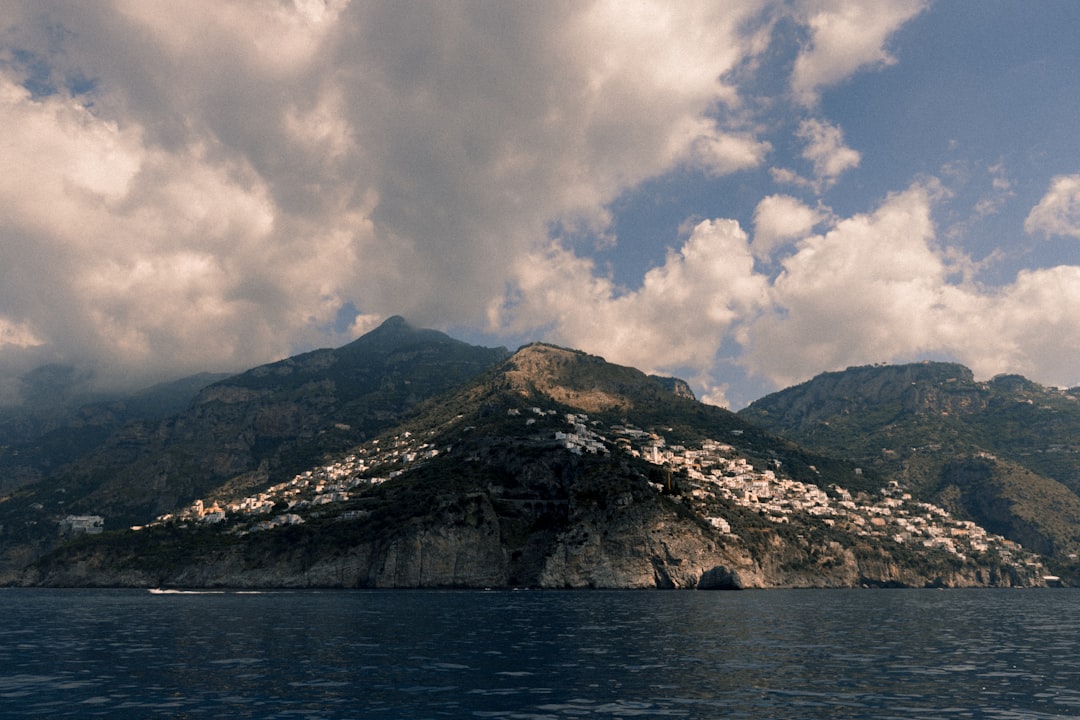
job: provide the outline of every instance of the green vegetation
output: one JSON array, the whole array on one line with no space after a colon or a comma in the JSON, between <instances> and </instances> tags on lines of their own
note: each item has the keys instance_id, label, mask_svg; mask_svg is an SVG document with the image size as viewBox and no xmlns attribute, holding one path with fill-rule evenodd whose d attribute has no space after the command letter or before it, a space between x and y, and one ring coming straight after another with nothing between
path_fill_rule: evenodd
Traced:
<instances>
[{"instance_id":1,"label":"green vegetation","mask_svg":"<svg viewBox=\"0 0 1080 720\"><path fill-rule=\"evenodd\" d=\"M159 424L128 427L55 483L31 487L0 505L6 536L41 554L57 543L57 521L66 512L101 513L111 529L174 513L144 529L75 539L40 558L37 577L64 578L97 571L158 582L198 581L208 567L308 583L307 572L340 563L339 575L319 575L319 583L397 582L395 572L430 543L457 548L439 582L458 583L455 567L472 553L497 566L507 584L536 585L552 556L567 564L610 552L647 553L659 586L692 583L704 572L748 562L766 577L793 584L956 584L1001 581L1015 564L998 537L966 544L964 527L936 520L929 501L1054 557L1065 571L1080 545L1080 497L1034 467L1069 469L1069 441L1048 413L1069 416L1078 400L1011 377L980 385L960 366L935 364L838 372L761 401L739 415L694 401L678 381L653 377L580 352L544 345L529 346L502 362L505 351L474 348L395 320L339 351L321 350L250 371L207 388L189 410ZM700 554L711 558L684 578L677 567ZM568 584L597 582L585 571Z\"/></svg>"},{"instance_id":2,"label":"green vegetation","mask_svg":"<svg viewBox=\"0 0 1080 720\"><path fill-rule=\"evenodd\" d=\"M109 529L141 524L198 498L212 496L221 486L252 487L282 481L398 424L426 399L459 386L507 356L507 350L473 347L434 331L414 329L396 317L373 332L338 350L320 350L259 368L206 386L186 410L163 420L123 425L96 424L75 432L61 431L41 438L34 448L14 448L0 455L0 472L6 462L28 467L35 481L0 506L0 543L11 547L12 557L23 557L15 546L50 546L54 541L58 520L69 513L102 514ZM161 392L147 395L145 407L157 407ZM0 576L15 569L0 556ZM193 393L198 382L181 388Z\"/></svg>"},{"instance_id":3,"label":"green vegetation","mask_svg":"<svg viewBox=\"0 0 1080 720\"><path fill-rule=\"evenodd\" d=\"M740 414L744 418L823 454L850 459L874 470L883 481L897 481L916 496L942 505L1028 547L1068 564L1078 549L1080 505L1080 403L1075 393L1046 388L1015 375L999 377L985 383L976 382L967 368L943 362L893 367L862 367L825 375L757 401Z\"/></svg>"}]
</instances>

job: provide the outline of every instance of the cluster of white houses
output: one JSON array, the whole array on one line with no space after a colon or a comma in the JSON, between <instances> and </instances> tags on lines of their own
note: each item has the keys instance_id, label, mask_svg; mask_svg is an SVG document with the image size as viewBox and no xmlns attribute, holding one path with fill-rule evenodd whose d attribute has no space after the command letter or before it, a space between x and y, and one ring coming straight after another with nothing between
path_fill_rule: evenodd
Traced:
<instances>
[{"instance_id":1,"label":"cluster of white houses","mask_svg":"<svg viewBox=\"0 0 1080 720\"><path fill-rule=\"evenodd\" d=\"M953 518L944 508L923 502L916 502L894 482L875 497L860 496L858 503L845 488L833 485L830 493L818 486L780 477L774 469L756 469L730 445L714 440L704 440L698 449L678 445L668 446L662 436L626 426L612 426L616 444L651 463L683 471L692 483L691 497L704 502L711 496L726 499L751 510L776 523L789 523L794 515L802 514L814 516L827 526L839 526L863 537L887 537L898 543L940 548L962 557L970 553L983 553L993 548L1005 559L1023 554L1019 546L1003 537L991 534L975 523ZM725 517L707 517L713 526L726 533L732 530ZM581 429L582 416L568 416L567 420ZM782 464L774 459L773 465L778 470Z\"/></svg>"},{"instance_id":2,"label":"cluster of white houses","mask_svg":"<svg viewBox=\"0 0 1080 720\"><path fill-rule=\"evenodd\" d=\"M286 525L303 523L303 517L294 511L347 501L355 489L380 483L402 473L407 468L437 456L441 451L429 443L421 441L410 431L386 440L375 440L336 462L298 474L289 481L272 486L259 493L229 502L208 502L199 499L180 511L160 516L152 524L193 521L205 523L224 522L228 517L253 519L282 510L288 511L264 520L259 520L248 528L252 531L265 530Z\"/></svg>"},{"instance_id":3,"label":"cluster of white houses","mask_svg":"<svg viewBox=\"0 0 1080 720\"><path fill-rule=\"evenodd\" d=\"M898 543L942 549L962 557L970 553L983 553L993 548L1006 560L1024 554L1016 543L988 532L975 523L954 518L943 508L927 503L914 501L893 482L876 497L860 497L858 503L846 489L834 485L829 493L817 486L779 477L775 469L756 469L730 445L716 440L704 440L697 449L667 444L663 436L630 426L616 425L608 428L615 439L613 443L599 432L599 424L583 414L567 414L566 421L574 430L555 433L555 438L573 452L608 453L608 446L616 446L651 463L685 473L693 485L690 497L705 502L711 496L726 499L754 511L775 523L789 523L794 515L803 514L816 517L827 526L838 526L863 537L887 537ZM731 527L726 518L707 515L707 501L701 506L710 523L723 533L731 533ZM774 468L780 469L780 461L773 461Z\"/></svg>"},{"instance_id":4,"label":"cluster of white houses","mask_svg":"<svg viewBox=\"0 0 1080 720\"><path fill-rule=\"evenodd\" d=\"M609 452L607 445L608 441L592 428L587 425L589 420L587 415L581 414L566 414L566 421L573 428L569 432L557 430L554 434L555 440L563 444L565 448L576 454L589 453L594 454L605 454Z\"/></svg>"},{"instance_id":5,"label":"cluster of white houses","mask_svg":"<svg viewBox=\"0 0 1080 720\"><path fill-rule=\"evenodd\" d=\"M839 527L858 535L890 538L896 542L941 548L961 556L995 549L1006 558L1020 551L1018 546L971 523L954 519L941 507L914 501L894 485L877 496L853 498L847 490L835 485L827 492L819 487L778 476L782 464L774 460L771 468L757 469L732 446L716 440L704 440L698 448L667 444L664 436L627 425L606 427L582 413L567 413L565 428L544 436L574 453L604 455L617 449L686 476L693 485L686 502L697 503L703 516L723 534L733 531L728 520L709 510L711 498L725 499L752 510L775 523L788 523L797 514L813 516L826 525ZM255 520L248 530L261 530L304 522L299 510L343 502L353 497L353 491L385 481L444 452L410 431L396 436L366 443L338 462L310 470L252 496L226 503L197 501L180 512L159 517L156 523L175 521L220 522L230 516ZM534 407L523 412L513 408L507 412L530 426L558 412Z\"/></svg>"}]
</instances>

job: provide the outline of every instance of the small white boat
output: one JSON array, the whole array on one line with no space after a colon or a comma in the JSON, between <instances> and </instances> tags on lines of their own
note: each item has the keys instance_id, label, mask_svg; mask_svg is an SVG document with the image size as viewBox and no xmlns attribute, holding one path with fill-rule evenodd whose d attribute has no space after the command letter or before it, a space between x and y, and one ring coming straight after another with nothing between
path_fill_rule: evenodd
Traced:
<instances>
[{"instance_id":1,"label":"small white boat","mask_svg":"<svg viewBox=\"0 0 1080 720\"><path fill-rule=\"evenodd\" d=\"M148 590L151 594L160 595L191 595L214 594L223 594L225 591L205 590L184 590L164 588L149 588Z\"/></svg>"}]
</instances>

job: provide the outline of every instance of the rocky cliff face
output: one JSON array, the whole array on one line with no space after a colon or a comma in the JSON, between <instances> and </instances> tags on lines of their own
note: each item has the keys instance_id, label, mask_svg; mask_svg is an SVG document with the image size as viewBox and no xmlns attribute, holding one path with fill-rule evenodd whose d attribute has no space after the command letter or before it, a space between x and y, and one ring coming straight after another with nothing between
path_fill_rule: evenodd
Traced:
<instances>
[{"instance_id":1,"label":"rocky cliff face","mask_svg":"<svg viewBox=\"0 0 1080 720\"><path fill-rule=\"evenodd\" d=\"M560 533L535 557L524 556L501 539L497 519L488 507L487 515L475 518L476 524L416 524L394 537L333 550L299 546L261 557L236 546L164 568L138 568L131 558L122 558L101 549L71 554L62 565L23 574L22 583L45 586L299 588L482 588L533 587L537 588L700 589L907 587L1020 587L1041 585L1041 578L1004 567L985 567L969 563L929 565L919 569L886 553L872 550L859 554L844 548L826 564L800 548L778 540L768 553L752 555L744 548L710 536L671 517L653 518L648 526L613 532L610 525L584 522ZM514 566L533 565L540 571L533 579L515 575Z\"/></svg>"},{"instance_id":2,"label":"rocky cliff face","mask_svg":"<svg viewBox=\"0 0 1080 720\"><path fill-rule=\"evenodd\" d=\"M861 367L823 375L755 402L739 416L825 454L849 458L880 475L882 481L897 483L915 497L944 506L956 514L1054 559L1056 574L1080 573L1080 434L1080 391L1046 388L1014 374L977 383L967 368L942 362L889 367Z\"/></svg>"},{"instance_id":3,"label":"rocky cliff face","mask_svg":"<svg viewBox=\"0 0 1080 720\"><path fill-rule=\"evenodd\" d=\"M162 419L146 419L107 429L77 461L47 477L38 472L33 483L0 501L0 576L23 563L28 551L38 552L56 543L58 523L68 514L102 515L109 530L145 523L194 499L218 492L242 492L290 476L391 427L427 399L454 388L484 372L509 354L504 348L474 347L435 331L413 328L400 318L394 318L351 344L332 350L318 350L277 362L211 384L196 393L194 384L184 385L194 397L183 410ZM155 408L164 406L157 393L147 396ZM61 447L72 444L72 435L54 440Z\"/></svg>"},{"instance_id":4,"label":"rocky cliff face","mask_svg":"<svg viewBox=\"0 0 1080 720\"><path fill-rule=\"evenodd\" d=\"M970 412L985 407L988 400L968 368L953 363L922 363L910 365L853 367L841 372L825 373L805 383L771 395L754 402L740 414L747 419L777 430L809 432L816 424L834 421L838 418L872 413L887 421L904 414L932 414Z\"/></svg>"},{"instance_id":5,"label":"rocky cliff face","mask_svg":"<svg viewBox=\"0 0 1080 720\"><path fill-rule=\"evenodd\" d=\"M9 491L60 475L69 465L85 458L117 431L136 423L153 423L184 410L203 387L224 379L225 375L201 374L107 399L64 392L64 373L54 367L46 366L30 374L30 391L23 397L20 405L0 408L0 492ZM49 384L57 380L60 385L59 397L50 397Z\"/></svg>"},{"instance_id":6,"label":"rocky cliff face","mask_svg":"<svg viewBox=\"0 0 1080 720\"><path fill-rule=\"evenodd\" d=\"M76 544L36 565L19 579L26 584L45 585L402 588L477 587L725 589L789 587L930 586L944 587L1036 585L1040 579L1002 566L963 560L942 554L913 560L898 546L884 547L839 533L820 540L820 527L803 525L778 529L728 508L735 532L721 532L696 513L688 495L661 493L640 465L624 460L568 456L562 448L503 447L486 438L483 464L464 468L455 461L429 464L423 474L384 484L361 501L362 515L311 516L305 524L241 536L223 529L164 526L122 538ZM467 456L478 458L481 451L473 445Z\"/></svg>"},{"instance_id":7,"label":"rocky cliff face","mask_svg":"<svg viewBox=\"0 0 1080 720\"><path fill-rule=\"evenodd\" d=\"M978 558L896 536L918 530L912 522L889 533L868 531L904 503L843 515L839 501L855 504L840 482L859 478L851 467L808 454L720 409L698 404L672 384L576 351L533 344L436 402L424 403L407 422L349 451L348 459L312 469L253 497L260 510L239 503L211 524L199 508L135 532L108 534L71 543L27 569L18 580L26 584L79 585L286 587L396 587L701 588L1035 585L1038 565L984 551ZM283 396L274 401L272 414L250 409L270 376L303 377L302 367L283 365L204 392L199 411L227 414L241 408L263 432L289 436L304 427ZM803 499L782 503L779 488L802 486ZM320 395L315 377L304 377L296 392ZM323 382L334 363L319 355ZM820 501L810 510L809 491Z\"/></svg>"}]
</instances>

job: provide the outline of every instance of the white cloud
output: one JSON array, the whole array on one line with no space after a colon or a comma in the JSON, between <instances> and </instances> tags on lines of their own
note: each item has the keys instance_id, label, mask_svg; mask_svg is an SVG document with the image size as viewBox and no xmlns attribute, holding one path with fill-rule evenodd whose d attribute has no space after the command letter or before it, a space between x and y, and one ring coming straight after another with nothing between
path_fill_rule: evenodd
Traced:
<instances>
[{"instance_id":1,"label":"white cloud","mask_svg":"<svg viewBox=\"0 0 1080 720\"><path fill-rule=\"evenodd\" d=\"M367 333L377 328L385 318L377 315L363 314L359 314L353 320L348 331L351 337L358 337Z\"/></svg>"},{"instance_id":2,"label":"white cloud","mask_svg":"<svg viewBox=\"0 0 1080 720\"><path fill-rule=\"evenodd\" d=\"M761 199L754 212L754 231L752 248L754 256L766 260L777 247L787 242L810 234L814 227L827 218L826 213L819 209L812 208L796 198L786 195L771 195Z\"/></svg>"},{"instance_id":3,"label":"white cloud","mask_svg":"<svg viewBox=\"0 0 1080 720\"><path fill-rule=\"evenodd\" d=\"M950 280L966 258L936 244L929 184L892 196L873 212L840 219L787 195L766 196L755 208L753 246L735 221L720 218L697 224L640 283L624 289L552 227L613 237L613 203L644 183L681 169L712 176L761 167L773 150L760 112L777 98L745 98L743 82L766 55L774 22L790 6L763 1L528 4L293 2L121 0L91 4L27 0L8 4L0 35L0 315L0 367L27 369L30 358L89 362L105 373L154 375L252 365L306 347L343 342L396 312L426 326L475 326L490 308L490 331L547 337L656 371L690 368L705 396L722 401L727 389L714 376L720 354L746 347L745 366L779 382L850 363L945 352L987 369L1068 372L1056 348L1076 349L1075 329L1054 308L1075 309L1077 279L1070 268L1033 272L994 292ZM808 31L790 86L802 103L864 68L891 62L885 43L923 3L797 2L794 16ZM835 125L808 119L799 127L808 173L773 168L773 177L820 193L861 161ZM1028 231L1077 235L1075 175L1062 177L1028 218ZM47 92L29 92L27 61L48 64ZM755 270L754 259L774 258L786 250L776 281ZM347 332L336 333L343 306L358 313ZM1046 317L1054 336L1034 337L1037 317Z\"/></svg>"},{"instance_id":4,"label":"white cloud","mask_svg":"<svg viewBox=\"0 0 1080 720\"><path fill-rule=\"evenodd\" d=\"M1044 383L1066 387L1080 385L1080 379L1075 360L1080 354L1080 325L1075 321L1080 315L1080 266L1060 266L1053 268L1024 271L1019 274L1015 282L996 295L986 297L986 334L977 327L970 338L975 347L968 360L972 368L984 376L1005 372L1020 373Z\"/></svg>"},{"instance_id":5,"label":"white cloud","mask_svg":"<svg viewBox=\"0 0 1080 720\"><path fill-rule=\"evenodd\" d=\"M194 1L180 4L162 0L117 0L113 5L117 17L151 36L156 47L175 59L188 63L210 63L223 53L242 63L248 73L255 68L285 78L303 70L323 49L323 44L347 5L349 0L301 0L291 3L253 3L242 0ZM195 49L210 50L209 55L199 58Z\"/></svg>"},{"instance_id":6,"label":"white cloud","mask_svg":"<svg viewBox=\"0 0 1080 720\"><path fill-rule=\"evenodd\" d=\"M891 35L899 28L922 11L928 4L923 0L879 0L875 2L860 0L801 0L797 5L796 14L809 30L809 41L795 61L791 83L793 92L806 105L816 105L820 89L839 83L863 68L893 64L895 60L885 46Z\"/></svg>"},{"instance_id":7,"label":"white cloud","mask_svg":"<svg viewBox=\"0 0 1080 720\"><path fill-rule=\"evenodd\" d=\"M969 167L955 163L948 163L942 169L941 174L954 185L953 192L972 182L973 178L977 181L984 181L988 177L989 183L972 206L968 216L949 224L943 231L944 237L954 240L970 237L973 227L987 218L998 215L1016 195L1003 162L999 162L985 168L985 176L981 173L973 173ZM1001 249L991 252L980 264L987 265L1001 258Z\"/></svg>"},{"instance_id":8,"label":"white cloud","mask_svg":"<svg viewBox=\"0 0 1080 720\"><path fill-rule=\"evenodd\" d=\"M844 144L843 133L839 127L817 119L808 119L801 122L795 133L796 137L804 141L805 146L801 156L811 163L812 177L806 178L789 168L775 167L770 169L771 178L778 184L787 184L806 189L819 195L833 186L844 172L859 166L862 154Z\"/></svg>"},{"instance_id":9,"label":"white cloud","mask_svg":"<svg viewBox=\"0 0 1080 720\"><path fill-rule=\"evenodd\" d=\"M245 165L215 159L205 144L167 149L147 145L145 128L102 118L63 94L35 98L6 79L0 79L0 123L10 130L0 138L0 152L12 173L0 175L0 227L9 241L0 246L0 310L18 320L6 328L7 346L41 347L45 357L97 364L105 381L111 371L137 380L216 367L241 367L255 358L272 358L287 353L313 324L329 322L338 306L325 300L356 280L351 244L370 230L342 215L332 226L313 227L281 215L257 174Z\"/></svg>"},{"instance_id":10,"label":"white cloud","mask_svg":"<svg viewBox=\"0 0 1080 720\"><path fill-rule=\"evenodd\" d=\"M547 243L553 225L607 233L612 200L643 181L687 164L716 175L758 166L770 148L746 121L732 73L765 49L769 20L756 0L728 3L577 3L565 6L316 2L277 3L116 1L99 5L16 3L5 19L0 57L0 159L8 171L0 180L0 279L0 312L41 342L49 356L89 362L123 375L246 366L304 347L347 340L327 329L347 302L358 308L357 333L376 318L400 312L419 324L469 324L501 297L511 269ZM18 56L49 64L53 93L35 98L21 85L29 71ZM94 79L88 95L67 90L74 77Z\"/></svg>"},{"instance_id":11,"label":"white cloud","mask_svg":"<svg viewBox=\"0 0 1080 720\"><path fill-rule=\"evenodd\" d=\"M801 176L795 171L789 168L775 167L769 169L771 178L775 183L783 185L792 185L812 191L816 192L814 181L808 179Z\"/></svg>"},{"instance_id":12,"label":"white cloud","mask_svg":"<svg viewBox=\"0 0 1080 720\"><path fill-rule=\"evenodd\" d=\"M721 344L737 323L753 315L766 299L766 280L754 272L747 236L734 220L718 220L699 223L679 250L670 250L664 264L647 272L639 289L619 293L609 279L597 276L593 263L554 245L546 254L529 257L518 268L514 302L493 308L492 321L498 326L522 329L550 324L551 339L603 355L609 360L660 373L682 367L712 369Z\"/></svg>"},{"instance_id":13,"label":"white cloud","mask_svg":"<svg viewBox=\"0 0 1080 720\"><path fill-rule=\"evenodd\" d=\"M1030 212L1026 219L1024 227L1028 233L1042 232L1048 235L1060 235L1080 238L1080 174L1057 176L1052 179L1049 189L1037 205Z\"/></svg>"},{"instance_id":14,"label":"white cloud","mask_svg":"<svg viewBox=\"0 0 1080 720\"><path fill-rule=\"evenodd\" d=\"M771 288L775 310L756 321L748 332L750 346L746 361L753 370L782 385L806 379L807 368L834 369L852 364L902 356L923 349L926 325L933 322L931 311L940 300L938 291L945 286L946 267L930 245L933 233L926 190L918 187L891 198L871 215L859 215L840 221L827 233L804 239L796 253L783 261L784 270Z\"/></svg>"},{"instance_id":15,"label":"white cloud","mask_svg":"<svg viewBox=\"0 0 1080 720\"><path fill-rule=\"evenodd\" d=\"M742 360L752 373L763 375L780 387L801 381L818 372L879 361L896 362L927 356L956 358L984 378L1002 372L1020 372L1050 384L1069 385L1080 381L1072 359L1080 346L1080 327L1073 321L1080 309L1080 267L1065 266L1021 273L1014 283L990 290L973 283L949 281L955 273L956 250L937 246L931 214L937 190L934 185L916 184L906 191L889 197L876 211L838 221L827 233L806 238L783 263L784 270L769 289L773 307L751 323L742 334L747 350Z\"/></svg>"},{"instance_id":16,"label":"white cloud","mask_svg":"<svg viewBox=\"0 0 1080 720\"><path fill-rule=\"evenodd\" d=\"M748 134L721 133L714 131L707 131L700 134L692 144L690 149L694 162L712 175L725 175L761 165L772 146L768 142L760 141Z\"/></svg>"},{"instance_id":17,"label":"white cloud","mask_svg":"<svg viewBox=\"0 0 1080 720\"><path fill-rule=\"evenodd\" d=\"M700 380L701 392L697 396L698 400L703 403L728 408L731 404L727 396L730 388L727 383L716 385L711 383L708 379Z\"/></svg>"},{"instance_id":18,"label":"white cloud","mask_svg":"<svg viewBox=\"0 0 1080 720\"><path fill-rule=\"evenodd\" d=\"M860 153L848 147L844 143L841 128L816 119L808 119L801 123L796 134L807 143L802 156L812 163L814 174L819 184L825 188L833 185L841 174L858 166L861 160Z\"/></svg>"},{"instance_id":19,"label":"white cloud","mask_svg":"<svg viewBox=\"0 0 1080 720\"><path fill-rule=\"evenodd\" d=\"M26 348L40 346L43 342L26 323L17 322L0 315L0 348L11 346L18 348Z\"/></svg>"},{"instance_id":20,"label":"white cloud","mask_svg":"<svg viewBox=\"0 0 1080 720\"><path fill-rule=\"evenodd\" d=\"M493 325L520 331L547 326L547 338L603 355L609 360L657 372L696 371L690 376L704 398L723 404L728 390L715 376L726 342L743 346L738 360L752 375L765 377L779 387L805 380L819 372L874 362L905 362L924 357L954 357L984 378L1002 372L1021 372L1050 384L1071 385L1079 380L1072 360L1080 348L1080 327L1073 321L1080 309L1080 266L1020 273L1015 282L995 290L955 278L970 260L953 248L939 246L931 214L943 191L932 179L890 196L874 212L836 219L786 196L772 196L757 207L755 239L797 240L794 252L781 260L782 272L773 280L756 270L747 237L735 221L719 219L698 223L680 248L669 252L664 264L648 272L639 288L619 289L588 260L556 245L523 261L518 268L512 301L492 307ZM815 225L828 222L827 233L808 235Z\"/></svg>"},{"instance_id":21,"label":"white cloud","mask_svg":"<svg viewBox=\"0 0 1080 720\"><path fill-rule=\"evenodd\" d=\"M141 163L139 132L133 129L121 130L115 122L103 121L73 101L63 98L33 99L29 91L0 74L0 124L6 129L0 136L0 155L4 160L5 171L0 174L0 195L3 199L3 210L8 219L26 223L52 237L76 226L86 229L88 209L99 219L111 212L111 206L126 195Z\"/></svg>"}]
</instances>

